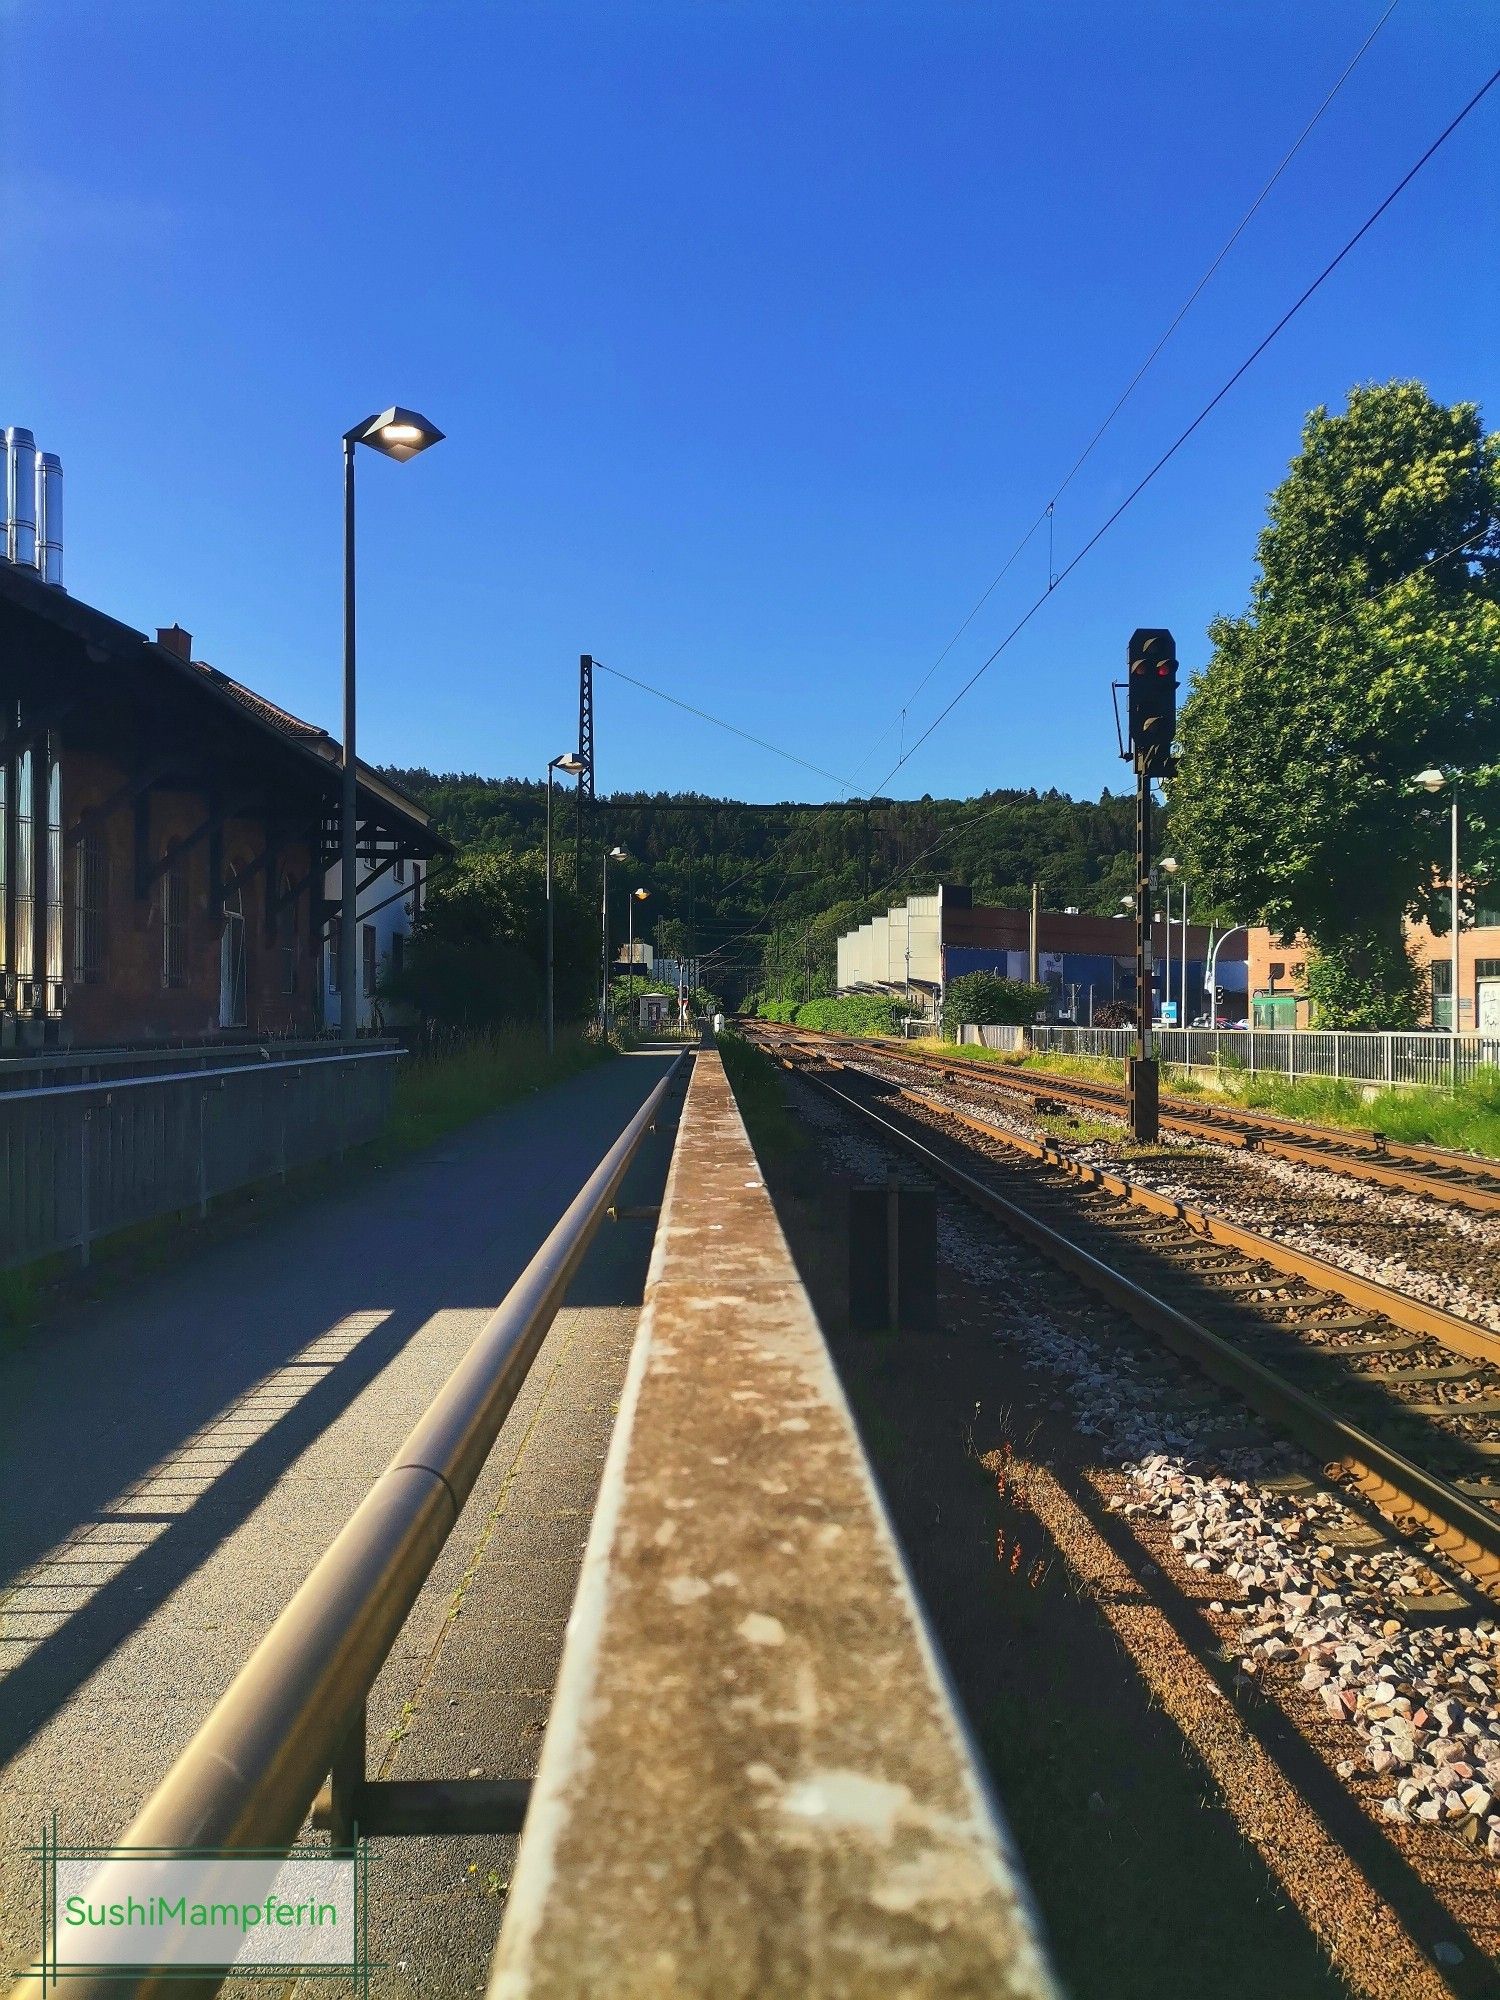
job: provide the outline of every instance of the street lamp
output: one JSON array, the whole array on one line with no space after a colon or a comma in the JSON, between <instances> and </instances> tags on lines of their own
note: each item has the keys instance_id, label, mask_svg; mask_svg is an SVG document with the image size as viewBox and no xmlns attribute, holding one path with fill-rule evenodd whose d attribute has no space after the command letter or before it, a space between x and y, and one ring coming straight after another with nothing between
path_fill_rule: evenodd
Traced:
<instances>
[{"instance_id":1,"label":"street lamp","mask_svg":"<svg viewBox=\"0 0 1500 2000\"><path fill-rule=\"evenodd\" d=\"M1164 972L1164 1017L1171 1000L1172 935L1171 895L1172 881L1179 872L1180 865L1176 857L1164 857L1159 865L1167 877L1165 929L1166 943L1166 956ZM1186 1025L1186 933L1184 928L1182 953L1179 965L1178 1012L1183 1017L1178 1025ZM1185 925L1186 884L1184 879L1183 888L1183 908Z\"/></svg>"},{"instance_id":2,"label":"street lamp","mask_svg":"<svg viewBox=\"0 0 1500 2000\"><path fill-rule=\"evenodd\" d=\"M617 845L603 854L601 901L602 957L601 1008L600 1012L601 1032L607 1036L609 1024L609 966L608 867L610 861L628 859L623 847Z\"/></svg>"},{"instance_id":3,"label":"street lamp","mask_svg":"<svg viewBox=\"0 0 1500 2000\"><path fill-rule=\"evenodd\" d=\"M1205 994L1207 999L1211 1025L1217 1028L1217 1002L1216 969L1219 950L1228 937L1244 931L1248 937L1248 927L1241 925L1228 928L1213 944L1209 953L1205 976Z\"/></svg>"},{"instance_id":4,"label":"street lamp","mask_svg":"<svg viewBox=\"0 0 1500 2000\"><path fill-rule=\"evenodd\" d=\"M357 808L356 747L355 530L355 446L361 443L401 463L442 440L444 434L418 413L395 406L365 420L344 434L344 712L341 802L340 1039L348 1044L356 1040L358 1023L357 945L356 812Z\"/></svg>"},{"instance_id":5,"label":"street lamp","mask_svg":"<svg viewBox=\"0 0 1500 2000\"><path fill-rule=\"evenodd\" d=\"M554 960L554 906L552 852L552 828L554 772L560 770L570 775L579 775L586 767L584 761L576 752L569 751L549 761L547 768L545 853L545 974L546 996L546 1055L552 1058L555 1044Z\"/></svg>"},{"instance_id":6,"label":"street lamp","mask_svg":"<svg viewBox=\"0 0 1500 2000\"><path fill-rule=\"evenodd\" d=\"M1455 1039L1459 1032L1459 790L1457 774L1449 775L1436 768L1429 768L1416 775L1415 783L1434 796L1448 786L1451 792L1450 835L1450 1030ZM1454 1079L1456 1084L1457 1044L1454 1040Z\"/></svg>"},{"instance_id":7,"label":"street lamp","mask_svg":"<svg viewBox=\"0 0 1500 2000\"><path fill-rule=\"evenodd\" d=\"M633 933L633 924L634 910L637 903L648 899L650 892L643 887L636 887L631 893L628 903L628 930L627 953L630 970L628 991L633 1002L633 991L635 972Z\"/></svg>"}]
</instances>

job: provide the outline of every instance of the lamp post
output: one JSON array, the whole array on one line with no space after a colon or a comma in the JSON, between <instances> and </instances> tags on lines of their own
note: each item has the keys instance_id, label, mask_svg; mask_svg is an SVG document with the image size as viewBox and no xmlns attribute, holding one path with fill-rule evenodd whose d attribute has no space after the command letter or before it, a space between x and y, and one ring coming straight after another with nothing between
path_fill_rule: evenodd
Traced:
<instances>
[{"instance_id":1,"label":"lamp post","mask_svg":"<svg viewBox=\"0 0 1500 2000\"><path fill-rule=\"evenodd\" d=\"M607 1036L609 1024L609 962L608 867L610 860L622 860L628 858L623 847L617 845L605 852L603 858L601 900L602 970L600 1022L602 1034Z\"/></svg>"},{"instance_id":2,"label":"lamp post","mask_svg":"<svg viewBox=\"0 0 1500 2000\"><path fill-rule=\"evenodd\" d=\"M442 440L444 434L418 413L395 406L354 426L343 437L344 487L344 714L341 800L340 1033L342 1042L351 1043L357 1038L358 1018L356 818L357 804L355 583L355 447L361 443L401 463Z\"/></svg>"},{"instance_id":3,"label":"lamp post","mask_svg":"<svg viewBox=\"0 0 1500 2000\"><path fill-rule=\"evenodd\" d=\"M1211 1025L1217 1027L1217 1008L1216 967L1219 950L1227 939L1241 931L1248 933L1248 926L1232 926L1223 932L1211 947L1205 975L1205 991L1210 1014Z\"/></svg>"},{"instance_id":4,"label":"lamp post","mask_svg":"<svg viewBox=\"0 0 1500 2000\"><path fill-rule=\"evenodd\" d=\"M643 887L637 887L632 890L628 903L628 926L627 955L630 968L629 977L630 982L629 991L632 1001L634 997L633 990L635 971L633 929L634 910L637 903L647 901L650 892Z\"/></svg>"},{"instance_id":5,"label":"lamp post","mask_svg":"<svg viewBox=\"0 0 1500 2000\"><path fill-rule=\"evenodd\" d=\"M1167 878L1165 893L1166 914L1165 919L1165 939L1166 949L1164 973L1163 1014L1164 1020L1171 1001L1172 941L1172 883L1179 870L1180 865L1175 857L1162 858L1160 867ZM1180 965L1179 972L1179 1015L1185 1011L1183 998L1184 972Z\"/></svg>"},{"instance_id":6,"label":"lamp post","mask_svg":"<svg viewBox=\"0 0 1500 2000\"><path fill-rule=\"evenodd\" d=\"M546 1053L549 1058L554 1054L555 1040L554 955L554 908L552 846L552 828L554 772L560 770L576 776L587 767L577 752L569 751L549 761L547 769L545 853L545 969Z\"/></svg>"},{"instance_id":7,"label":"lamp post","mask_svg":"<svg viewBox=\"0 0 1500 2000\"><path fill-rule=\"evenodd\" d=\"M1453 1080L1457 1081L1457 1039L1460 1021L1459 992L1459 784L1457 775L1430 768L1417 774L1415 782L1433 796L1448 786L1450 793L1450 1029L1453 1039Z\"/></svg>"}]
</instances>

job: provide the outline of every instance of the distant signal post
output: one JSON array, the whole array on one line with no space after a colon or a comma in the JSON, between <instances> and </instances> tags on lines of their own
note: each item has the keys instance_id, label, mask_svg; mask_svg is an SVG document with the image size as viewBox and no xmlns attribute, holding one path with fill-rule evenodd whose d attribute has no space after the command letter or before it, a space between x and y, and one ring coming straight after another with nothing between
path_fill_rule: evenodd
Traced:
<instances>
[{"instance_id":1,"label":"distant signal post","mask_svg":"<svg viewBox=\"0 0 1500 2000\"><path fill-rule=\"evenodd\" d=\"M1127 677L1128 751L1137 779L1136 852L1136 1050L1126 1063L1128 1118L1133 1139L1153 1143L1158 1137L1158 1065L1151 1052L1154 981L1151 879L1151 787L1154 780L1173 775L1172 743L1175 734L1178 665L1172 633L1162 628L1141 628L1129 640Z\"/></svg>"}]
</instances>

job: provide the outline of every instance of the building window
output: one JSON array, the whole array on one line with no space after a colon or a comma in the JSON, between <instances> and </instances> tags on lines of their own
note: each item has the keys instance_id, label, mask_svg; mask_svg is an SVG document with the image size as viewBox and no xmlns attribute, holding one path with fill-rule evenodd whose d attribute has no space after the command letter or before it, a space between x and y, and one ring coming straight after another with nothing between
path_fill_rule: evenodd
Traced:
<instances>
[{"instance_id":1,"label":"building window","mask_svg":"<svg viewBox=\"0 0 1500 2000\"><path fill-rule=\"evenodd\" d=\"M186 985L186 939L188 900L187 860L183 854L175 853L170 857L162 878L162 982L164 987L174 988Z\"/></svg>"},{"instance_id":2,"label":"building window","mask_svg":"<svg viewBox=\"0 0 1500 2000\"><path fill-rule=\"evenodd\" d=\"M1476 905L1473 919L1475 928L1491 928L1500 927L1500 898L1494 885L1485 885L1476 890Z\"/></svg>"},{"instance_id":3,"label":"building window","mask_svg":"<svg viewBox=\"0 0 1500 2000\"><path fill-rule=\"evenodd\" d=\"M1451 993L1451 964L1447 961L1435 961L1430 965L1432 1025L1436 1028L1450 1028L1452 1024Z\"/></svg>"},{"instance_id":4,"label":"building window","mask_svg":"<svg viewBox=\"0 0 1500 2000\"><path fill-rule=\"evenodd\" d=\"M9 977L11 968L8 881L9 824L8 813L9 791L9 764L0 760L0 1007L12 1004ZM5 712L0 708L0 719Z\"/></svg>"},{"instance_id":5,"label":"building window","mask_svg":"<svg viewBox=\"0 0 1500 2000\"><path fill-rule=\"evenodd\" d=\"M391 965L393 975L399 976L404 968L404 952L406 939L404 933L397 932L392 935L391 952Z\"/></svg>"},{"instance_id":6,"label":"building window","mask_svg":"<svg viewBox=\"0 0 1500 2000\"><path fill-rule=\"evenodd\" d=\"M247 979L245 923L240 889L236 885L224 899L220 957L220 1026L226 1028L244 1027L247 1019Z\"/></svg>"},{"instance_id":7,"label":"building window","mask_svg":"<svg viewBox=\"0 0 1500 2000\"><path fill-rule=\"evenodd\" d=\"M331 995L338 994L341 989L341 964L342 924L341 916L336 912L331 920L327 941L328 990Z\"/></svg>"},{"instance_id":8,"label":"building window","mask_svg":"<svg viewBox=\"0 0 1500 2000\"><path fill-rule=\"evenodd\" d=\"M404 857L398 857L394 864L394 879L399 884L404 884L406 879L406 862Z\"/></svg>"},{"instance_id":9,"label":"building window","mask_svg":"<svg viewBox=\"0 0 1500 2000\"><path fill-rule=\"evenodd\" d=\"M21 754L17 766L14 922L15 926L14 972L17 984L17 1003L24 1007L30 1005L30 996L26 989L34 975L35 917L34 892L33 798L34 785L32 752L28 749Z\"/></svg>"},{"instance_id":10,"label":"building window","mask_svg":"<svg viewBox=\"0 0 1500 2000\"><path fill-rule=\"evenodd\" d=\"M64 948L62 858L62 788L60 763L55 755L50 755L47 767L47 826L45 904L45 955L44 976L49 985L45 1003L48 1011L54 1011L59 1003L54 990L64 980Z\"/></svg>"},{"instance_id":11,"label":"building window","mask_svg":"<svg viewBox=\"0 0 1500 2000\"><path fill-rule=\"evenodd\" d=\"M414 922L420 916L422 904L422 878L420 864L414 864L413 871L413 884L410 905L411 918Z\"/></svg>"},{"instance_id":12,"label":"building window","mask_svg":"<svg viewBox=\"0 0 1500 2000\"><path fill-rule=\"evenodd\" d=\"M375 992L377 956L377 932L374 924L366 923L361 926L362 966L362 990L365 997L373 999Z\"/></svg>"},{"instance_id":13,"label":"building window","mask_svg":"<svg viewBox=\"0 0 1500 2000\"><path fill-rule=\"evenodd\" d=\"M99 984L105 980L108 894L108 850L103 826L91 826L78 838L75 851L74 946L73 978L81 984Z\"/></svg>"}]
</instances>

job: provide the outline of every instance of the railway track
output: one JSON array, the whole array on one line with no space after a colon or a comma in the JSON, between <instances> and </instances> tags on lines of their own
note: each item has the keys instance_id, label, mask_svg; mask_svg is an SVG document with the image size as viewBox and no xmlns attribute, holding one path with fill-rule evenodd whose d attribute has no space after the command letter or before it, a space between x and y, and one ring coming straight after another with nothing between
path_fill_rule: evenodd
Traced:
<instances>
[{"instance_id":1,"label":"railway track","mask_svg":"<svg viewBox=\"0 0 1500 2000\"><path fill-rule=\"evenodd\" d=\"M1500 1595L1500 1335L1282 1242L1093 1166L1052 1143L1003 1128L916 1090L845 1066L824 1037L815 1044L750 1029L749 1038L1047 1258L1242 1398L1353 1485L1403 1533L1421 1532L1493 1596Z\"/></svg>"},{"instance_id":2,"label":"railway track","mask_svg":"<svg viewBox=\"0 0 1500 2000\"><path fill-rule=\"evenodd\" d=\"M1279 1158L1480 1213L1500 1213L1500 1162L1439 1148L1392 1141L1379 1133L1311 1126L1270 1113L1190 1099L1164 1092L1160 1101L1159 1125L1164 1131ZM909 1045L880 1038L851 1038L800 1029L775 1030L763 1024L755 1032L769 1039L836 1051L872 1053L942 1077L1040 1103L1077 1105L1112 1118L1124 1119L1126 1103L1124 1088L1101 1080L1026 1070L911 1049Z\"/></svg>"}]
</instances>

